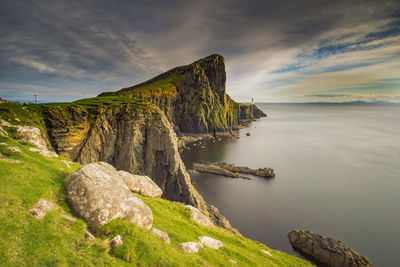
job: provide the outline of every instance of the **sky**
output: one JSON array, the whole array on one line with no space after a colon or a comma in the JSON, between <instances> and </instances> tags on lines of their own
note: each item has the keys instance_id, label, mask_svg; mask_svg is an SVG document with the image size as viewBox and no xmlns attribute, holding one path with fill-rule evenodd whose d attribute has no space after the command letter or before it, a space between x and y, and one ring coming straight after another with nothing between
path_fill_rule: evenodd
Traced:
<instances>
[{"instance_id":1,"label":"sky","mask_svg":"<svg viewBox=\"0 0 400 267\"><path fill-rule=\"evenodd\" d=\"M117 1L93 0L51 0L0 0L0 98L11 100L32 100L35 93L40 101L68 101L95 96L104 91L113 91L142 82L176 66L188 64L200 58L216 53L224 55L227 74L226 91L234 100L248 102L252 97L257 102L320 102L377 101L400 102L400 1L339 0L279 1L231 1L217 0L210 1L122 0Z\"/></svg>"}]
</instances>

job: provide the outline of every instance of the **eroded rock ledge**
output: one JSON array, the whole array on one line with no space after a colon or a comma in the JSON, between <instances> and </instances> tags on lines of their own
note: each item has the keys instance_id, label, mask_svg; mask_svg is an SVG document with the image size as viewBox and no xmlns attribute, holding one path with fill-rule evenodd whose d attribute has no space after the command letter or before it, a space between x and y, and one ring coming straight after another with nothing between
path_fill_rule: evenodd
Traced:
<instances>
[{"instance_id":1,"label":"eroded rock ledge","mask_svg":"<svg viewBox=\"0 0 400 267\"><path fill-rule=\"evenodd\" d=\"M238 178L251 179L240 174L249 174L261 177L270 178L275 177L274 170L270 168L266 168L252 169L248 167L240 166L235 166L234 164L220 163L214 163L208 162L200 161L193 164L193 169L199 172L203 172L215 174L229 177Z\"/></svg>"},{"instance_id":2,"label":"eroded rock ledge","mask_svg":"<svg viewBox=\"0 0 400 267\"><path fill-rule=\"evenodd\" d=\"M339 241L332 238L320 235L311 231L293 230L288 235L290 242L292 246L309 255L321 262L333 267L373 267L374 265L367 257L361 256L354 250L344 245L342 241Z\"/></svg>"}]
</instances>

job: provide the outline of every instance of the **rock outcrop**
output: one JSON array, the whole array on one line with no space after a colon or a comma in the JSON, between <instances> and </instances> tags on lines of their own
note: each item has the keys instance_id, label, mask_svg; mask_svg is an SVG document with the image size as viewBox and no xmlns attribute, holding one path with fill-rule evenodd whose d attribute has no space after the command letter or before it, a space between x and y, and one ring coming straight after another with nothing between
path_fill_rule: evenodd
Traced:
<instances>
[{"instance_id":1,"label":"rock outcrop","mask_svg":"<svg viewBox=\"0 0 400 267\"><path fill-rule=\"evenodd\" d=\"M252 169L248 167L240 166L235 166L234 164L207 162L201 161L193 164L193 169L199 172L204 172L216 174L231 177L238 178L251 179L247 177L240 175L240 173L253 175L261 177L270 178L275 177L274 170L270 168L266 168Z\"/></svg>"},{"instance_id":2,"label":"rock outcrop","mask_svg":"<svg viewBox=\"0 0 400 267\"><path fill-rule=\"evenodd\" d=\"M91 231L95 231L102 225L116 218L121 218L129 221L147 230L151 229L153 221L152 212L150 208L140 199L133 194L125 184L116 169L109 164L102 162L88 164L67 176L64 183L67 199L72 212L87 222L88 226Z\"/></svg>"},{"instance_id":3,"label":"rock outcrop","mask_svg":"<svg viewBox=\"0 0 400 267\"><path fill-rule=\"evenodd\" d=\"M310 231L296 230L292 230L288 235L290 242L292 246L309 255L321 262L333 267L371 267L375 265L366 257L361 256L354 250L344 245L343 242L327 237L318 234Z\"/></svg>"},{"instance_id":4,"label":"rock outcrop","mask_svg":"<svg viewBox=\"0 0 400 267\"><path fill-rule=\"evenodd\" d=\"M144 196L151 197L160 197L163 193L161 189L153 181L150 177L146 176L138 175L134 175L125 171L119 171L119 173L121 177L125 183L132 192L138 193Z\"/></svg>"}]
</instances>

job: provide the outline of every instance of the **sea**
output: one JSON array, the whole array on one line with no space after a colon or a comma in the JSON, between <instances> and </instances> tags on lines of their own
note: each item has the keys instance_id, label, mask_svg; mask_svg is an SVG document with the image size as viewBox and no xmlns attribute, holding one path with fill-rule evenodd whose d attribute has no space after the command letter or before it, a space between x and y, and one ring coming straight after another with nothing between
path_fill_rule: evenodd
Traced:
<instances>
[{"instance_id":1,"label":"sea","mask_svg":"<svg viewBox=\"0 0 400 267\"><path fill-rule=\"evenodd\" d=\"M196 146L184 151L182 157L187 169L191 169L193 162L200 160L231 163L252 168L273 168L277 177L269 179L251 176L251 180L232 178L202 173L192 176L192 182L207 202L215 205L243 235L263 243L270 247L296 256L304 257L292 248L287 237L288 232L294 229L308 230L340 240L363 256L369 257L376 266L400 266L400 171L400 104L257 104L268 116L251 123L249 127L239 131L240 138L207 143L206 147Z\"/></svg>"}]
</instances>

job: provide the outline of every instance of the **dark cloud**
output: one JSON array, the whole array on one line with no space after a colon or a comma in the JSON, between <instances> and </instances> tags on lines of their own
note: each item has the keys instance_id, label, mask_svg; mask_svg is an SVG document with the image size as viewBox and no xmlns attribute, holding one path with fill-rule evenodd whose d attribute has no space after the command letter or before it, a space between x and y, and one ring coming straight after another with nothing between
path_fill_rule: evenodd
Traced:
<instances>
[{"instance_id":1,"label":"dark cloud","mask_svg":"<svg viewBox=\"0 0 400 267\"><path fill-rule=\"evenodd\" d=\"M0 12L0 97L25 99L34 92L41 94L46 100L70 100L82 97L83 91L92 96L103 91L115 90L147 79L174 66L187 63L212 53L220 53L225 56L228 70L228 89L233 96L242 97L243 86L261 97L264 93L261 89L268 83L267 75L271 72L280 73L297 71L309 67L314 61L340 54L376 48L386 44L374 44L376 40L393 38L399 35L399 16L400 4L396 1L366 1L362 0L348 1L200 1L134 1L88 0L74 1L2 0ZM334 72L346 68L330 66ZM354 62L352 67L370 63ZM287 60L278 60L281 54L287 56ZM292 80L285 84L294 84Z\"/></svg>"}]
</instances>

